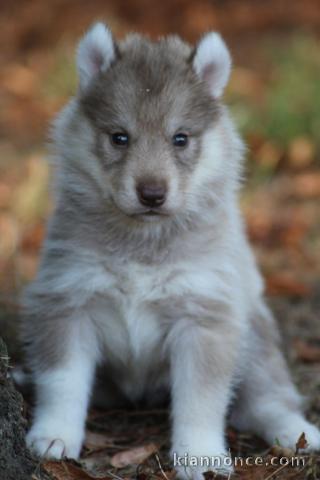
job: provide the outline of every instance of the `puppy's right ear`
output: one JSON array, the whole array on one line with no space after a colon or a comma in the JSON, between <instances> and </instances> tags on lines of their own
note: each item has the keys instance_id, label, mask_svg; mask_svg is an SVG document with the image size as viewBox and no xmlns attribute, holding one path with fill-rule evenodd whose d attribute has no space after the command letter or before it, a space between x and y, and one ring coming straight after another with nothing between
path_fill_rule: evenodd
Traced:
<instances>
[{"instance_id":1,"label":"puppy's right ear","mask_svg":"<svg viewBox=\"0 0 320 480\"><path fill-rule=\"evenodd\" d=\"M106 71L115 58L116 54L115 47L111 31L102 23L99 22L93 25L80 41L77 52L77 65L80 85L80 89L84 90L98 73Z\"/></svg>"}]
</instances>

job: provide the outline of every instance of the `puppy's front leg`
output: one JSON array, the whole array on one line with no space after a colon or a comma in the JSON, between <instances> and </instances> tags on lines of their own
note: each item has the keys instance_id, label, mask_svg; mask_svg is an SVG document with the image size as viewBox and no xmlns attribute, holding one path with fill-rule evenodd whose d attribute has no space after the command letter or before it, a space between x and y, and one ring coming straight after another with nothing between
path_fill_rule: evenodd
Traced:
<instances>
[{"instance_id":1,"label":"puppy's front leg","mask_svg":"<svg viewBox=\"0 0 320 480\"><path fill-rule=\"evenodd\" d=\"M57 342L65 342L64 354L54 365L44 367L39 357L37 361L38 365L34 373L37 400L32 427L27 436L27 444L37 455L58 459L64 456L74 458L79 456L84 437L87 411L92 386L97 355L96 343L89 328L81 328L81 319L70 328L66 318L66 327L65 338L59 338ZM39 356L39 351L34 353Z\"/></svg>"},{"instance_id":2,"label":"puppy's front leg","mask_svg":"<svg viewBox=\"0 0 320 480\"><path fill-rule=\"evenodd\" d=\"M209 319L201 324L191 320L177 322L171 334L171 360L173 435L172 444L172 454L176 468L181 478L194 478L203 480L202 472L213 470L227 474L232 471L230 455L227 451L225 440L225 421L226 413L231 394L232 373L234 368L237 334L234 328L222 319ZM178 458L188 456L187 462ZM198 465L194 465L194 457L198 457L197 461ZM218 457L214 461L211 457Z\"/></svg>"}]
</instances>

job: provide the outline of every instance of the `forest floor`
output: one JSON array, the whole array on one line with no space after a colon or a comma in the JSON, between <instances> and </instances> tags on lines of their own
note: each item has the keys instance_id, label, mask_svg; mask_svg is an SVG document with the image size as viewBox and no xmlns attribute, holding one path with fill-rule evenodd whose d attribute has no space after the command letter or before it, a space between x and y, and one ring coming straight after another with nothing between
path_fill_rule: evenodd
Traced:
<instances>
[{"instance_id":1,"label":"forest floor","mask_svg":"<svg viewBox=\"0 0 320 480\"><path fill-rule=\"evenodd\" d=\"M137 408L128 410L91 410L87 422L87 434L82 452L81 459L77 462L66 459L60 462L44 461L35 460L31 480L91 480L95 479L112 480L148 480L173 479L175 475L168 456L170 433L170 424L167 408L147 410ZM278 319L283 338L283 342L294 380L305 397L306 414L310 420L318 424L320 415L320 324L319 319L320 297L320 284L319 291L307 300L296 299L286 300L282 298L273 299L270 303ZM250 465L238 463L233 478L247 480L318 480L320 476L320 458L319 454L305 455L282 448L277 445L269 446L249 432L241 433L228 427L227 434L228 442L233 456L244 460L250 456ZM31 416L30 394L25 395L24 415L28 420ZM15 340L8 337L9 344L14 355L19 359L19 350L14 346ZM300 462L293 465L280 465L280 457L286 457L287 461ZM19 450L11 461L20 465ZM263 464L253 465L254 459L262 457ZM21 440L18 447L25 454ZM271 458L277 458L275 465L271 465ZM30 460L28 456L28 468L30 473ZM7 324L2 322L5 332ZM23 480L28 477L20 476ZM12 326L13 315L10 322Z\"/></svg>"}]
</instances>

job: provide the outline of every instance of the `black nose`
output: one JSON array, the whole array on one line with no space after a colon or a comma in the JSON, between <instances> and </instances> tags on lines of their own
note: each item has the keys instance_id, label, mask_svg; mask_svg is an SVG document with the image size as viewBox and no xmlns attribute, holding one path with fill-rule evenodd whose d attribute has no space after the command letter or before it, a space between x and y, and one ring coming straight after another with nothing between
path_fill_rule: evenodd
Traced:
<instances>
[{"instance_id":1,"label":"black nose","mask_svg":"<svg viewBox=\"0 0 320 480\"><path fill-rule=\"evenodd\" d=\"M140 183L137 187L137 191L139 199L142 204L146 206L153 207L158 207L162 205L165 201L166 193L166 188L164 184L157 183L153 183Z\"/></svg>"}]
</instances>

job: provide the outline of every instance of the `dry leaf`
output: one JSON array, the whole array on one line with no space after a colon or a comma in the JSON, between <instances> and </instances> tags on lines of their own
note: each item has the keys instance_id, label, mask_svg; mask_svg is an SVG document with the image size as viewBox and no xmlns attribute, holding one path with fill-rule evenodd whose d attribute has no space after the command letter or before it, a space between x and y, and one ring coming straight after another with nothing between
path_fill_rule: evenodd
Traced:
<instances>
[{"instance_id":1,"label":"dry leaf","mask_svg":"<svg viewBox=\"0 0 320 480\"><path fill-rule=\"evenodd\" d=\"M92 432L87 430L86 435L85 442L84 444L86 448L92 451L98 450L109 446L113 446L114 440L113 438L108 437L108 436L101 433Z\"/></svg>"},{"instance_id":2,"label":"dry leaf","mask_svg":"<svg viewBox=\"0 0 320 480\"><path fill-rule=\"evenodd\" d=\"M290 164L291 165L296 168L305 168L311 164L315 157L315 146L311 139L306 137L297 137L290 143L288 155Z\"/></svg>"},{"instance_id":3,"label":"dry leaf","mask_svg":"<svg viewBox=\"0 0 320 480\"><path fill-rule=\"evenodd\" d=\"M294 178L292 185L293 193L296 197L304 199L307 198L315 198L320 196L320 174L317 172L311 172L309 173L304 173L299 175Z\"/></svg>"},{"instance_id":4,"label":"dry leaf","mask_svg":"<svg viewBox=\"0 0 320 480\"><path fill-rule=\"evenodd\" d=\"M308 445L305 435L304 431L300 436L296 444L296 451L298 452L300 450L306 449Z\"/></svg>"},{"instance_id":5,"label":"dry leaf","mask_svg":"<svg viewBox=\"0 0 320 480\"><path fill-rule=\"evenodd\" d=\"M310 288L306 285L298 281L290 275L284 274L274 274L266 277L266 281L267 293L270 295L280 295L300 297L305 297L310 296L311 292Z\"/></svg>"},{"instance_id":6,"label":"dry leaf","mask_svg":"<svg viewBox=\"0 0 320 480\"><path fill-rule=\"evenodd\" d=\"M298 359L304 362L309 363L313 363L320 362L320 346L313 345L301 339L296 339L294 342L294 346Z\"/></svg>"},{"instance_id":7,"label":"dry leaf","mask_svg":"<svg viewBox=\"0 0 320 480\"><path fill-rule=\"evenodd\" d=\"M152 454L156 452L159 448L153 443L143 446L134 448L117 453L112 457L110 461L111 465L117 468L122 468L128 465L133 464L140 464Z\"/></svg>"},{"instance_id":8,"label":"dry leaf","mask_svg":"<svg viewBox=\"0 0 320 480\"><path fill-rule=\"evenodd\" d=\"M14 95L21 96L31 96L37 94L38 84L37 77L30 68L17 64L13 64L8 67L4 70L3 75L1 81L3 87L10 93Z\"/></svg>"},{"instance_id":9,"label":"dry leaf","mask_svg":"<svg viewBox=\"0 0 320 480\"><path fill-rule=\"evenodd\" d=\"M73 464L65 462L58 462L48 461L42 465L45 470L51 475L52 475L55 480L95 480L99 478L99 480L112 480L111 478L106 476L102 478L103 477L95 477L90 475L79 467Z\"/></svg>"},{"instance_id":10,"label":"dry leaf","mask_svg":"<svg viewBox=\"0 0 320 480\"><path fill-rule=\"evenodd\" d=\"M257 157L259 164L269 168L272 169L276 168L282 158L283 152L280 148L272 143L273 142L268 141L263 144L257 152L256 155L256 159Z\"/></svg>"},{"instance_id":11,"label":"dry leaf","mask_svg":"<svg viewBox=\"0 0 320 480\"><path fill-rule=\"evenodd\" d=\"M107 475L110 468L110 457L105 451L101 451L93 455L83 458L81 458L80 463L83 470L94 478L99 475L102 476Z\"/></svg>"}]
</instances>

